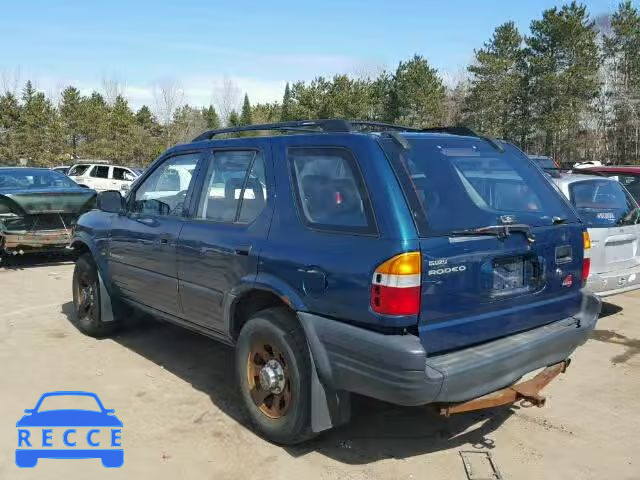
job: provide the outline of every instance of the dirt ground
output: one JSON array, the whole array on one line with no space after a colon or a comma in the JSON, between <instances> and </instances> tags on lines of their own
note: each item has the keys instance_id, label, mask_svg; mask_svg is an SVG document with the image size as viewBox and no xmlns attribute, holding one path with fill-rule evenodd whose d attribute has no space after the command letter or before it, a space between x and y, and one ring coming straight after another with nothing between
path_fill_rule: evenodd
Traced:
<instances>
[{"instance_id":1,"label":"dirt ground","mask_svg":"<svg viewBox=\"0 0 640 480\"><path fill-rule=\"evenodd\" d=\"M233 379L231 349L174 326L157 323L122 333L112 339L96 340L83 336L70 324L72 263L30 261L0 271L0 479L79 479L84 478L223 479L467 479L459 451L473 450L490 451L504 479L640 479L638 456L640 424L640 292L611 298L591 340L576 353L571 368L548 387L546 408L507 408L443 419L426 408L401 408L362 398L354 398L352 424L325 434L303 447L283 448L269 444L250 431ZM16 422L27 408L32 408L43 391L80 390L96 392L107 408L113 408L123 423L124 466L119 469L105 469L98 460L41 460L34 469L18 469L13 461L17 440Z\"/></svg>"}]
</instances>

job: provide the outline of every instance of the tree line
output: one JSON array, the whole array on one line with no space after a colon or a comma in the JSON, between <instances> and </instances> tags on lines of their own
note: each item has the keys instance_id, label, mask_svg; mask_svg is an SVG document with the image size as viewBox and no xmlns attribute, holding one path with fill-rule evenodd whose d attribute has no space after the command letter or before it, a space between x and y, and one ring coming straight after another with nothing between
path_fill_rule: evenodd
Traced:
<instances>
[{"instance_id":1,"label":"tree line","mask_svg":"<svg viewBox=\"0 0 640 480\"><path fill-rule=\"evenodd\" d=\"M84 96L73 85L64 89L57 103L27 81L19 95L8 90L0 96L0 163L11 164L23 158L36 165L68 163L80 158L103 158L131 165L146 165L169 145L190 140L205 129L300 119L338 118L380 121L419 127L447 125L464 125L484 134L512 141L529 153L545 154L563 162L595 160L617 164L640 163L640 14L630 1L626 0L610 15L592 18L584 5L575 2L543 11L541 17L532 21L528 33L520 32L512 21L497 27L489 40L474 52L474 58L465 75L453 85L448 85L423 55L416 55L400 62L394 71L384 71L374 76L356 77L345 74L287 83L280 102L251 104L248 93L237 110L232 99L234 87L226 84L227 95L217 106L195 107L181 103L175 87L161 89L159 105L153 110L145 105L134 112L121 93L109 98L97 91Z\"/></svg>"}]
</instances>

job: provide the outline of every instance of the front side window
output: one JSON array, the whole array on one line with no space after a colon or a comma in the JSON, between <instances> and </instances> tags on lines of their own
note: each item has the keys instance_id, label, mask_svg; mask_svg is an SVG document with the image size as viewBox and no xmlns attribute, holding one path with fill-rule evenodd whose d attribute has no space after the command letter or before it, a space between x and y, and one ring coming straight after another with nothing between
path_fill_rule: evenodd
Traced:
<instances>
[{"instance_id":1,"label":"front side window","mask_svg":"<svg viewBox=\"0 0 640 480\"><path fill-rule=\"evenodd\" d=\"M264 169L264 158L260 152L251 150L247 151L215 151L210 163L205 180L205 185L198 211L198 218L219 222L225 222L248 223L255 219L266 206L266 185Z\"/></svg>"},{"instance_id":2,"label":"front side window","mask_svg":"<svg viewBox=\"0 0 640 480\"><path fill-rule=\"evenodd\" d=\"M109 166L94 166L90 173L91 178L92 177L98 178L102 178L104 179L108 178L109 168Z\"/></svg>"},{"instance_id":3,"label":"front side window","mask_svg":"<svg viewBox=\"0 0 640 480\"><path fill-rule=\"evenodd\" d=\"M593 179L573 183L569 186L570 200L586 224L592 227L603 227L632 225L638 223L638 211L637 204L620 183L611 180Z\"/></svg>"},{"instance_id":4,"label":"front side window","mask_svg":"<svg viewBox=\"0 0 640 480\"><path fill-rule=\"evenodd\" d=\"M168 158L148 177L140 184L133 195L131 208L133 212L150 215L170 216L181 216L188 189L192 182L200 154L185 154Z\"/></svg>"},{"instance_id":5,"label":"front side window","mask_svg":"<svg viewBox=\"0 0 640 480\"><path fill-rule=\"evenodd\" d=\"M80 176L84 174L90 166L90 165L83 164L79 164L71 168L68 173L69 176Z\"/></svg>"},{"instance_id":6,"label":"front side window","mask_svg":"<svg viewBox=\"0 0 640 480\"><path fill-rule=\"evenodd\" d=\"M368 196L354 157L349 151L341 148L290 148L288 154L296 198L303 222L308 226L319 229L334 230L358 233L373 233L375 229Z\"/></svg>"}]
</instances>

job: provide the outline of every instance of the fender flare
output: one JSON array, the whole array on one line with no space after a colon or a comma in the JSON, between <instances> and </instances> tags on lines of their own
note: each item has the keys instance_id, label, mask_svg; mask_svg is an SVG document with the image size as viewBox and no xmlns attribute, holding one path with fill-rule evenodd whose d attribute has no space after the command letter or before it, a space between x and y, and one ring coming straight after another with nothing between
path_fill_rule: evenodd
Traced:
<instances>
[{"instance_id":1,"label":"fender flare","mask_svg":"<svg viewBox=\"0 0 640 480\"><path fill-rule=\"evenodd\" d=\"M95 243L94 238L85 232L75 232L72 237L69 244L70 248L74 249L74 245L79 244L77 243L84 245L90 252L96 265L102 281L101 283L104 288L106 288L110 295L114 295L114 289L109 272L108 264L107 264L104 251L101 252L97 245Z\"/></svg>"}]
</instances>

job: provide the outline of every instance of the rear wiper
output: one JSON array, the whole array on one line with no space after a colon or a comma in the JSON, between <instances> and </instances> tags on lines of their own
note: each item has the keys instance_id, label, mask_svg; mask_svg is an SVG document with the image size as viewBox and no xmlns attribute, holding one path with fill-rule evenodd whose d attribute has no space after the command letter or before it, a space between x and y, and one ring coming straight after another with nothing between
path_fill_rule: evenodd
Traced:
<instances>
[{"instance_id":1,"label":"rear wiper","mask_svg":"<svg viewBox=\"0 0 640 480\"><path fill-rule=\"evenodd\" d=\"M529 243L535 243L535 237L531 230L531 226L524 224L506 224L504 225L499 225L482 227L470 229L454 230L449 233L449 237L468 236L494 236L503 240L513 232L516 233L523 233Z\"/></svg>"}]
</instances>

